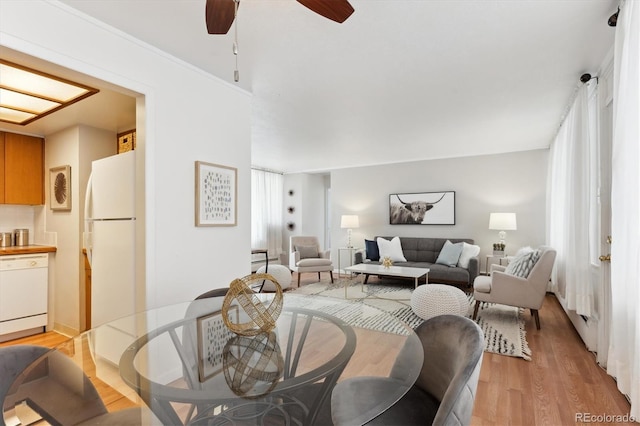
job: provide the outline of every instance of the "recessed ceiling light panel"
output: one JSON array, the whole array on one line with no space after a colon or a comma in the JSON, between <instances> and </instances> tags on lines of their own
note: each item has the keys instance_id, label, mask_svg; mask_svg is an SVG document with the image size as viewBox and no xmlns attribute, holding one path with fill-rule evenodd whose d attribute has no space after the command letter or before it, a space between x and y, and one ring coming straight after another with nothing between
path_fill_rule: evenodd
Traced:
<instances>
[{"instance_id":1,"label":"recessed ceiling light panel","mask_svg":"<svg viewBox=\"0 0 640 426\"><path fill-rule=\"evenodd\" d=\"M96 93L98 90L87 86L0 59L0 121L24 125Z\"/></svg>"}]
</instances>

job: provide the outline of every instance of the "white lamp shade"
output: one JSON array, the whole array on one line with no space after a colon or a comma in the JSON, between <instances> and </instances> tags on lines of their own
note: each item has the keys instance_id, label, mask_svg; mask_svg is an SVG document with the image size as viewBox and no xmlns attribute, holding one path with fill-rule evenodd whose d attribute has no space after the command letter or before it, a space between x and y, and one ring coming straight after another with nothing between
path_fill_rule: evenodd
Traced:
<instances>
[{"instance_id":1,"label":"white lamp shade","mask_svg":"<svg viewBox=\"0 0 640 426\"><path fill-rule=\"evenodd\" d=\"M507 230L517 230L516 217L516 213L491 213L490 216L489 229L494 230L506 231Z\"/></svg>"},{"instance_id":2,"label":"white lamp shade","mask_svg":"<svg viewBox=\"0 0 640 426\"><path fill-rule=\"evenodd\" d=\"M341 228L358 228L359 226L359 219L357 215L342 215L341 218Z\"/></svg>"}]
</instances>

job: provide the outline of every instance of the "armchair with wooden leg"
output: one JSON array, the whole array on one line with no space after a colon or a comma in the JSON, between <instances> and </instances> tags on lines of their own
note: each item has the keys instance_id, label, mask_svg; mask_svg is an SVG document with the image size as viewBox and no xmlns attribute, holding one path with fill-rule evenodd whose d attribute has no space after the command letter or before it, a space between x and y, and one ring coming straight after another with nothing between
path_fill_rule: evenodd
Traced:
<instances>
[{"instance_id":1,"label":"armchair with wooden leg","mask_svg":"<svg viewBox=\"0 0 640 426\"><path fill-rule=\"evenodd\" d=\"M330 250L323 251L320 247L318 238L314 236L291 236L290 240L289 269L298 273L298 287L300 287L300 274L307 272L317 272L319 281L321 279L320 272L329 272L332 284L333 282L333 266L330 257Z\"/></svg>"},{"instance_id":2,"label":"armchair with wooden leg","mask_svg":"<svg viewBox=\"0 0 640 426\"><path fill-rule=\"evenodd\" d=\"M539 257L525 276L518 276L517 270L515 275L510 271L517 268L503 267L496 265L492 265L490 276L477 276L474 281L474 298L476 301L473 316L475 320L481 302L489 302L530 309L532 315L535 319L537 329L540 330L540 322L538 312L542 305L544 300L556 256L556 251L548 246L542 246L538 249ZM518 257L511 262L518 261Z\"/></svg>"}]
</instances>

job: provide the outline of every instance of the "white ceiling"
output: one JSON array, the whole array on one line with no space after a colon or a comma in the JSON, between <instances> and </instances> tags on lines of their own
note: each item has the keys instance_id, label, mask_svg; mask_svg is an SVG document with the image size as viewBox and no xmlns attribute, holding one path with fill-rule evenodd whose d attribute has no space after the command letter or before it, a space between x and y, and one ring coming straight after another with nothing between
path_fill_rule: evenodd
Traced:
<instances>
[{"instance_id":1,"label":"white ceiling","mask_svg":"<svg viewBox=\"0 0 640 426\"><path fill-rule=\"evenodd\" d=\"M233 83L234 58L232 51L234 26L227 35L207 35L204 19L205 0L61 0L71 6L253 93L252 147L253 165L287 172L320 171L353 166L528 150L549 147L582 72L595 73L613 43L615 29L607 26L607 19L616 9L618 0L350 0L356 12L342 25L318 16L294 0L242 0L238 17L240 83Z\"/></svg>"}]
</instances>

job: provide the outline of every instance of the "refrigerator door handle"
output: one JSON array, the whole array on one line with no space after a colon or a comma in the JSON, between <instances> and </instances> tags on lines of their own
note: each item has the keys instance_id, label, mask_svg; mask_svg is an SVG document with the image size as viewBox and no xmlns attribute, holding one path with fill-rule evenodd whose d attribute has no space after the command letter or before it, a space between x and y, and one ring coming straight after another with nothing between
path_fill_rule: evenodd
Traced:
<instances>
[{"instance_id":1,"label":"refrigerator door handle","mask_svg":"<svg viewBox=\"0 0 640 426\"><path fill-rule=\"evenodd\" d=\"M90 268L92 264L92 219L90 216L90 211L92 191L92 174L90 174L87 185L86 190L85 196L84 223L84 246L87 254L87 258Z\"/></svg>"}]
</instances>

